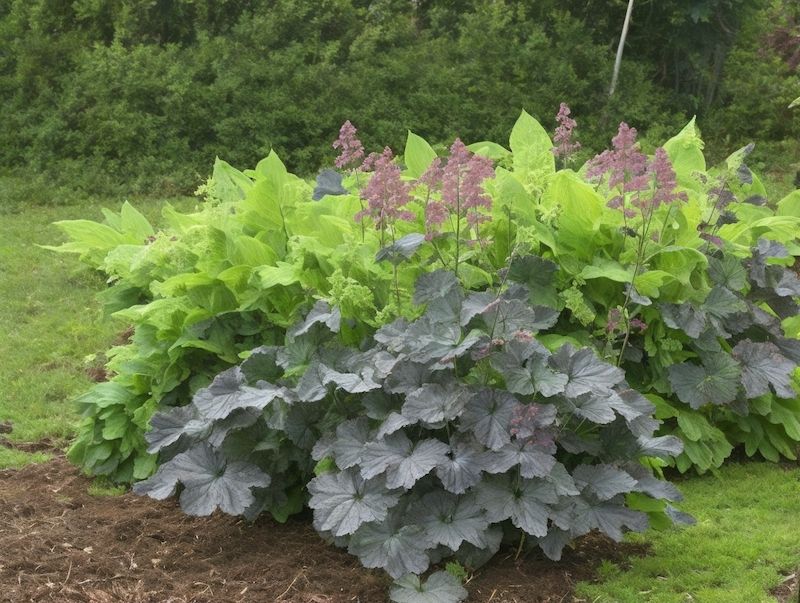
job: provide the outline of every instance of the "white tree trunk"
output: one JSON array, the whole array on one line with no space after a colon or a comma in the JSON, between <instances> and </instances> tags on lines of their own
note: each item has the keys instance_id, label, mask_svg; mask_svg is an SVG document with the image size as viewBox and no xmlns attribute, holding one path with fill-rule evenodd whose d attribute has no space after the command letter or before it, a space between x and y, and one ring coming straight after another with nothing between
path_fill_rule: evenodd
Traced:
<instances>
[{"instance_id":1,"label":"white tree trunk","mask_svg":"<svg viewBox=\"0 0 800 603\"><path fill-rule=\"evenodd\" d=\"M634 0L629 0L625 18L616 57L609 96L613 96L616 88L623 52L624 46L633 9Z\"/></svg>"}]
</instances>

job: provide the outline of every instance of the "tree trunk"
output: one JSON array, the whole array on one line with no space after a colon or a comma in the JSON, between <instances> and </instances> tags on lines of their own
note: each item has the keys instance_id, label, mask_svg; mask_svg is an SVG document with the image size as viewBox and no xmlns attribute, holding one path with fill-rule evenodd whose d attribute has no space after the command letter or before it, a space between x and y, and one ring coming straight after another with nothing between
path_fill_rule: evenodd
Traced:
<instances>
[{"instance_id":1,"label":"tree trunk","mask_svg":"<svg viewBox=\"0 0 800 603\"><path fill-rule=\"evenodd\" d=\"M629 0L625 18L616 57L609 96L613 96L616 88L623 53L624 45L626 39L633 8L634 0Z\"/></svg>"}]
</instances>

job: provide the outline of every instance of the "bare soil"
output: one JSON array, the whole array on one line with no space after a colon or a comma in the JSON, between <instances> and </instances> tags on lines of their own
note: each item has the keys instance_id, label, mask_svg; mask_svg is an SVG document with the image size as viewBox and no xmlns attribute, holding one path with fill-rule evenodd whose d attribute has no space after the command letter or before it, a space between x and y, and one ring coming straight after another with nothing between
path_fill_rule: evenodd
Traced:
<instances>
[{"instance_id":1,"label":"bare soil","mask_svg":"<svg viewBox=\"0 0 800 603\"><path fill-rule=\"evenodd\" d=\"M48 463L17 470L0 470L0 601L11 603L50 601L66 603L249 603L272 602L297 603L380 603L386 601L390 579L383 571L363 569L355 557L320 540L307 517L295 518L282 525L266 517L252 524L220 513L204 518L184 516L175 500L155 501L128 493L118 497L94 497L87 490L92 481L60 455ZM577 581L590 580L603 558L622 565L632 556L648 554L646 547L614 542L594 532L567 549L561 562L555 564L539 553L526 553L517 558L515 550L501 550L490 564L477 571L468 582L469 602L516 603L579 603L572 593ZM787 581L778 600L787 601L796 587L796 581Z\"/></svg>"}]
</instances>

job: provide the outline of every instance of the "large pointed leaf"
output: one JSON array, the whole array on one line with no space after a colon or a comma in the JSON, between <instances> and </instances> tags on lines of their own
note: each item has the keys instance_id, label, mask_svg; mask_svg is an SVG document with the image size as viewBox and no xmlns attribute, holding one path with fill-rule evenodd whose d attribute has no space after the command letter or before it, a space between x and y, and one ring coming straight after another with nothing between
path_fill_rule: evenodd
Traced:
<instances>
[{"instance_id":1,"label":"large pointed leaf","mask_svg":"<svg viewBox=\"0 0 800 603\"><path fill-rule=\"evenodd\" d=\"M438 490L428 493L410 506L404 521L422 527L429 548L436 548L440 543L455 551L466 541L482 548L488 545L484 533L489 525L483 511L476 503L473 497L454 494Z\"/></svg>"},{"instance_id":2,"label":"large pointed leaf","mask_svg":"<svg viewBox=\"0 0 800 603\"><path fill-rule=\"evenodd\" d=\"M784 398L795 398L798 394L792 386L792 374L797 365L783 356L777 346L769 342L752 342L748 338L736 344L731 353L742 364L742 381L748 398L753 398L768 393L771 385L777 396Z\"/></svg>"},{"instance_id":3,"label":"large pointed leaf","mask_svg":"<svg viewBox=\"0 0 800 603\"><path fill-rule=\"evenodd\" d=\"M251 487L267 487L271 479L252 463L237 461L228 463L207 444L201 444L175 456L172 460L162 465L152 478L134 485L134 493L148 495L152 498L163 499L175 493L178 483L182 483L184 487L180 497L181 507L187 514L201 516L211 515L219 507L223 512L233 515L241 515L255 500L251 491Z\"/></svg>"},{"instance_id":4,"label":"large pointed leaf","mask_svg":"<svg viewBox=\"0 0 800 603\"><path fill-rule=\"evenodd\" d=\"M314 511L314 525L318 530L329 531L336 537L352 534L364 523L384 520L389 508L397 504L400 494L387 489L385 478L381 476L367 481L352 468L339 473L325 472L308 483L308 491L312 495L308 504Z\"/></svg>"},{"instance_id":5,"label":"large pointed leaf","mask_svg":"<svg viewBox=\"0 0 800 603\"><path fill-rule=\"evenodd\" d=\"M738 387L741 382L741 370L736 360L725 354L720 353L708 355L704 360L702 365L696 365L686 362L668 367L670 384L680 399L696 410L708 403L720 405L732 402L736 397Z\"/></svg>"},{"instance_id":6,"label":"large pointed leaf","mask_svg":"<svg viewBox=\"0 0 800 603\"><path fill-rule=\"evenodd\" d=\"M468 592L451 573L444 571L434 572L423 584L416 574L408 574L394 581L390 587L389 596L390 600L396 603L458 603L468 597Z\"/></svg>"},{"instance_id":7,"label":"large pointed leaf","mask_svg":"<svg viewBox=\"0 0 800 603\"><path fill-rule=\"evenodd\" d=\"M514 409L520 405L519 400L510 393L502 390L484 388L470 399L460 419L460 431L472 431L478 442L496 451L506 444L510 442L510 421Z\"/></svg>"}]
</instances>

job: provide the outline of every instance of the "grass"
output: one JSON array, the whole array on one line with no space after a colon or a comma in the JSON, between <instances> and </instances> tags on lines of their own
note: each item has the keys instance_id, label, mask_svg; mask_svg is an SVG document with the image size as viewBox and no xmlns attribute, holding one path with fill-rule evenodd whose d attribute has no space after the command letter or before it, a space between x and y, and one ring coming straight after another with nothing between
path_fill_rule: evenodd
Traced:
<instances>
[{"instance_id":1,"label":"grass","mask_svg":"<svg viewBox=\"0 0 800 603\"><path fill-rule=\"evenodd\" d=\"M113 320L105 321L95 295L106 286L101 275L83 266L75 256L40 249L37 245L56 245L67 240L52 223L58 220L86 218L102 220L101 206L117 210L123 200L100 203L84 200L67 206L49 205L39 199L20 212L18 200L0 197L0 359L0 424L12 423L13 430L2 436L13 443L49 441L58 446L64 445L75 435L78 419L72 401L92 385L86 370L94 364L94 357L108 349L125 325ZM0 468L47 460L47 456L0 447ZM163 201L146 200L133 203L156 224ZM190 209L196 200L187 199L174 202L181 209ZM0 178L0 194L11 186Z\"/></svg>"},{"instance_id":2,"label":"grass","mask_svg":"<svg viewBox=\"0 0 800 603\"><path fill-rule=\"evenodd\" d=\"M652 555L630 559L624 570L605 563L598 577L599 584L579 584L576 594L578 599L593 603L755 603L775 602L768 592L797 570L800 558L800 468L768 463L752 463L725 465L717 475L709 475L682 480L676 483L686 498L680 508L697 518L696 526L628 535L629 541L650 543Z\"/></svg>"}]
</instances>

